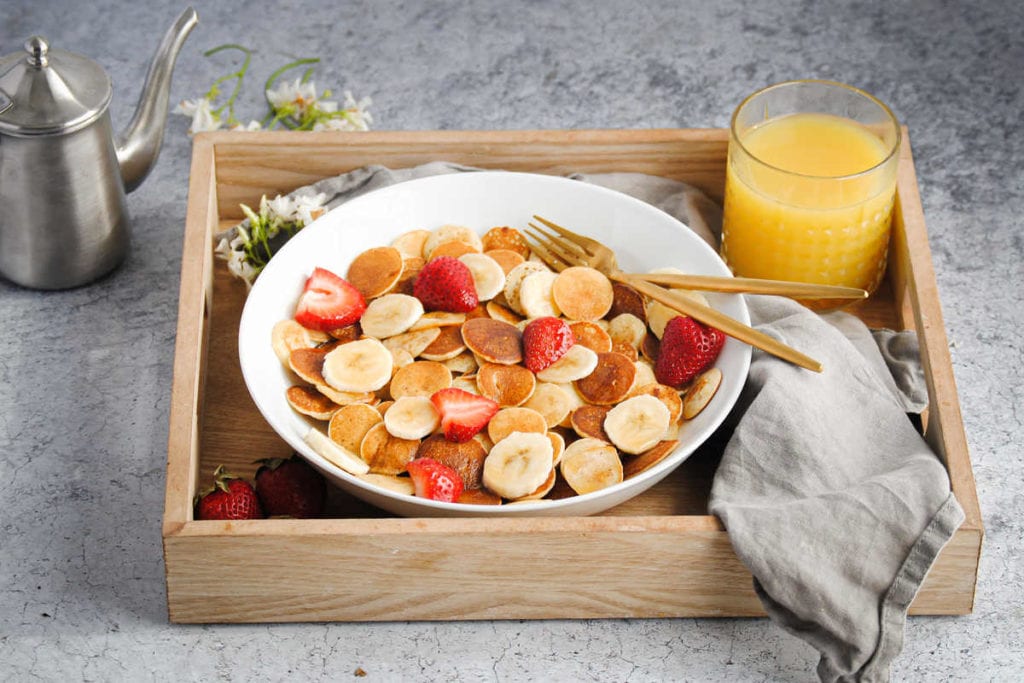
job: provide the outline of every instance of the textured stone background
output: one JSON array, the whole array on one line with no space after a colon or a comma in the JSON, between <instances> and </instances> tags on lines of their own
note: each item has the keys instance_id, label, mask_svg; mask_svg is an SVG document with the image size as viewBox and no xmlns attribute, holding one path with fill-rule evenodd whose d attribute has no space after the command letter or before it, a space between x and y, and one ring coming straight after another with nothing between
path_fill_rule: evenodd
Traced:
<instances>
[{"instance_id":1,"label":"textured stone background","mask_svg":"<svg viewBox=\"0 0 1024 683\"><path fill-rule=\"evenodd\" d=\"M1021 70L1024 65L1024 6L1017 0L910 2L574 2L198 2L201 23L187 43L175 76L171 101L202 94L227 63L203 58L201 51L228 41L258 48L240 115L262 115L258 85L274 68L295 57L320 56L317 84L374 98L372 112L380 129L722 127L743 95L768 83L799 77L831 78L861 86L887 101L910 130L951 349L987 532L975 613L961 618L911 618L894 680L1012 680L1023 671L1024 610L1021 544L1024 510L1022 311L1024 193ZM172 117L159 165L128 201L135 220L132 255L115 274L85 289L44 294L0 284L0 679L347 679L360 666L375 680L807 680L814 677L816 652L763 619L293 625L181 627L167 625L160 539L171 371L190 150L186 118ZM0 55L18 51L29 34L44 33L53 45L90 55L108 69L115 85L114 124L127 123L154 45L182 4L11 0L0 10Z\"/></svg>"}]
</instances>

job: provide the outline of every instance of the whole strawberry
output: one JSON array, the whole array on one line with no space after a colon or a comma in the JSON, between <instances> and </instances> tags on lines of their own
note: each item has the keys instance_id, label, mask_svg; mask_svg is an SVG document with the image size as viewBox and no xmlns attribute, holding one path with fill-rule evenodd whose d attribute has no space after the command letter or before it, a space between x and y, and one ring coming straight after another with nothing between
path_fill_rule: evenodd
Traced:
<instances>
[{"instance_id":1,"label":"whole strawberry","mask_svg":"<svg viewBox=\"0 0 1024 683\"><path fill-rule=\"evenodd\" d=\"M575 343L575 337L569 325L562 319L551 317L541 317L533 320L524 328L522 337L524 364L530 370L535 373L543 370L559 360Z\"/></svg>"},{"instance_id":2,"label":"whole strawberry","mask_svg":"<svg viewBox=\"0 0 1024 683\"><path fill-rule=\"evenodd\" d=\"M654 370L655 376L658 382L676 388L680 388L691 381L695 376L713 363L720 353L725 341L725 335L721 331L704 325L688 317L679 316L670 320L666 326L660 344L660 349Z\"/></svg>"},{"instance_id":3,"label":"whole strawberry","mask_svg":"<svg viewBox=\"0 0 1024 683\"><path fill-rule=\"evenodd\" d=\"M295 518L316 518L322 513L326 492L326 484L322 475L294 453L290 459L274 458L259 460L260 466L255 475L255 490L267 516L285 516Z\"/></svg>"},{"instance_id":4,"label":"whole strawberry","mask_svg":"<svg viewBox=\"0 0 1024 683\"><path fill-rule=\"evenodd\" d=\"M465 264L453 257L441 256L427 262L417 276L413 285L413 295L421 301L425 309L429 311L466 312L472 311L479 304L471 272Z\"/></svg>"},{"instance_id":5,"label":"whole strawberry","mask_svg":"<svg viewBox=\"0 0 1024 683\"><path fill-rule=\"evenodd\" d=\"M264 515L260 502L253 487L246 481L225 471L224 466L218 466L214 473L214 486L199 494L195 507L195 518L201 520L231 520L262 519Z\"/></svg>"}]
</instances>

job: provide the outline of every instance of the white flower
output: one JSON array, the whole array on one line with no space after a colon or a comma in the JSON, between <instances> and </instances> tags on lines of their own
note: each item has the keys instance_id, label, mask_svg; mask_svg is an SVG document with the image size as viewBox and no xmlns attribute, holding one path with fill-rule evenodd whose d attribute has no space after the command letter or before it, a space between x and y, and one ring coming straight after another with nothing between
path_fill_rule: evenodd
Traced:
<instances>
[{"instance_id":1,"label":"white flower","mask_svg":"<svg viewBox=\"0 0 1024 683\"><path fill-rule=\"evenodd\" d=\"M291 82L282 82L275 88L266 91L266 97L276 111L291 107L294 107L296 118L301 118L309 107L317 106L318 99L314 82L310 81L304 83L297 78Z\"/></svg>"},{"instance_id":2,"label":"white flower","mask_svg":"<svg viewBox=\"0 0 1024 683\"><path fill-rule=\"evenodd\" d=\"M262 126L259 121L254 120L250 120L248 124L237 123L230 128L231 131L257 131L262 130Z\"/></svg>"},{"instance_id":3,"label":"white flower","mask_svg":"<svg viewBox=\"0 0 1024 683\"><path fill-rule=\"evenodd\" d=\"M277 217L286 222L290 222L294 220L295 210L295 205L291 199L286 196L278 195L272 200L266 201L266 212L263 211L263 207L261 205L261 212L270 218Z\"/></svg>"},{"instance_id":4,"label":"white flower","mask_svg":"<svg viewBox=\"0 0 1024 683\"><path fill-rule=\"evenodd\" d=\"M325 212L324 203L327 194L320 193L315 195L308 195L296 197L294 200L295 219L301 221L304 225L308 225Z\"/></svg>"},{"instance_id":5,"label":"white flower","mask_svg":"<svg viewBox=\"0 0 1024 683\"><path fill-rule=\"evenodd\" d=\"M190 135L206 131L213 131L219 129L222 125L219 115L212 110L210 100L204 97L193 100L185 100L179 103L173 112L192 117L192 122L188 131Z\"/></svg>"},{"instance_id":6,"label":"white flower","mask_svg":"<svg viewBox=\"0 0 1024 683\"><path fill-rule=\"evenodd\" d=\"M349 91L344 91L345 99L344 106L339 115L316 123L313 128L314 131L329 130L352 131L368 131L373 120L368 108L372 103L371 98L364 98L357 102Z\"/></svg>"}]
</instances>

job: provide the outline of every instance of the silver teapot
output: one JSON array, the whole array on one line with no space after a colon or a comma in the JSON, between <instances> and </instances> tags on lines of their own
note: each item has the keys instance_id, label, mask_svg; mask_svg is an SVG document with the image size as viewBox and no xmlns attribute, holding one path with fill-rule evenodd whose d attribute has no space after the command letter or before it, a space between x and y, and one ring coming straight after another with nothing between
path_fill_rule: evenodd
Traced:
<instances>
[{"instance_id":1,"label":"silver teapot","mask_svg":"<svg viewBox=\"0 0 1024 683\"><path fill-rule=\"evenodd\" d=\"M165 34L150 65L136 111L126 130L114 138L108 106L113 93L110 78L100 65L87 57L50 47L39 35L27 39L24 52L0 58L0 275L23 286L41 289L63 289L88 283L117 267L128 252L129 224L125 195L141 183L155 163L162 143L173 67L182 45L199 18L190 6Z\"/></svg>"}]
</instances>

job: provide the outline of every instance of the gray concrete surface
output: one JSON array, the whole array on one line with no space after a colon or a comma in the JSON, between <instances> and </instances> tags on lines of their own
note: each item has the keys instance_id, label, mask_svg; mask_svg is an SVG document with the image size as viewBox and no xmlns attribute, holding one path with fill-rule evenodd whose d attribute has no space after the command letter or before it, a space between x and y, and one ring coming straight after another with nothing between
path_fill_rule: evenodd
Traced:
<instances>
[{"instance_id":1,"label":"gray concrete surface","mask_svg":"<svg viewBox=\"0 0 1024 683\"><path fill-rule=\"evenodd\" d=\"M202 21L186 45L174 78L172 101L202 94L227 62L203 57L202 50L230 41L258 49L240 112L260 112L259 84L274 68L295 57L320 56L316 84L374 97L372 111L379 129L722 127L743 95L768 83L799 77L829 78L862 86L888 102L911 132L937 276L987 533L975 613L955 618L911 618L893 680L1018 681L1024 673L1022 389L1024 146L1021 127L1024 7L1016 0L925 2L609 2L240 2L196 2ZM167 624L160 530L177 297L190 151L186 118L173 117L157 169L128 202L135 222L132 252L120 270L89 288L41 294L0 281L0 678L7 680L349 680L360 667L370 680L813 681L815 650L763 619L174 626ZM184 4L117 1L7 0L0 10L0 55L18 51L27 36L43 32L53 45L92 55L109 70L115 86L114 124L127 123L156 40Z\"/></svg>"}]
</instances>

